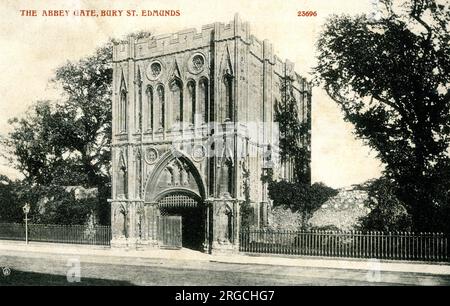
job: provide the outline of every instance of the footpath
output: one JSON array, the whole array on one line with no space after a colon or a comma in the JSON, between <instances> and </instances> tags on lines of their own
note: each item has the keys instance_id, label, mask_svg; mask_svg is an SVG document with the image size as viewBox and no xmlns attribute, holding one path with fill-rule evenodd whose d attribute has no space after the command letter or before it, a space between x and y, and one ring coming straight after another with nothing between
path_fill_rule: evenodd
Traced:
<instances>
[{"instance_id":1,"label":"footpath","mask_svg":"<svg viewBox=\"0 0 450 306\"><path fill-rule=\"evenodd\" d=\"M246 264L320 268L361 270L371 270L395 272L421 273L439 275L450 275L450 263L390 261L370 259L361 259L288 256L257 254L215 255L206 254L188 249L174 250L155 249L151 250L121 249L113 249L109 247L52 243L31 242L27 245L22 241L0 240L0 268L2 264L2 256L41 258L48 258L52 256L82 256L84 260L107 263L115 262L114 258L128 261L127 264L138 263L143 266L146 262L138 259L159 259L179 261L213 262L239 264Z\"/></svg>"}]
</instances>

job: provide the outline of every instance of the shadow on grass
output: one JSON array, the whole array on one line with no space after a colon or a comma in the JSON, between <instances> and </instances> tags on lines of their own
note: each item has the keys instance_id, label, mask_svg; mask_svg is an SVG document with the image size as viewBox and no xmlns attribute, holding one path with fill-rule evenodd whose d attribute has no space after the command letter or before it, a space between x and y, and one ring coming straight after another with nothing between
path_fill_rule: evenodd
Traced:
<instances>
[{"instance_id":1,"label":"shadow on grass","mask_svg":"<svg viewBox=\"0 0 450 306\"><path fill-rule=\"evenodd\" d=\"M92 278L81 278L80 282L68 282L66 276L31 272L27 272L16 270L11 270L10 275L5 276L0 273L0 286L133 286L133 284L129 282L125 281L112 280Z\"/></svg>"}]
</instances>

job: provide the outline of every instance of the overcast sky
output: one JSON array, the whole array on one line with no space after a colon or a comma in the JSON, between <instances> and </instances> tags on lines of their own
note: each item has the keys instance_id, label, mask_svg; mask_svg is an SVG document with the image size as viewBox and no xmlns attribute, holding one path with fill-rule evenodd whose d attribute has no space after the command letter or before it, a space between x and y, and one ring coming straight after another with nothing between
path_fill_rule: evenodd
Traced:
<instances>
[{"instance_id":1,"label":"overcast sky","mask_svg":"<svg viewBox=\"0 0 450 306\"><path fill-rule=\"evenodd\" d=\"M252 33L259 39L267 39L271 41L277 54L283 59L287 58L294 62L298 73L308 77L315 62L315 42L326 16L333 13L346 13L351 14L368 12L374 8L373 0L214 0L185 0L117 1L113 4L109 1L74 0L22 1L2 0L0 6L0 127L2 135L11 130L6 121L12 117L22 115L33 101L49 98L53 99L58 97L57 93L48 83L56 68L69 60L75 60L91 53L110 37L119 37L125 34L139 30L147 30L159 35L178 31L188 28L200 29L202 25L215 22L228 22L232 20L235 13L239 13L242 20L249 22ZM314 182L321 181L333 187L342 187L362 182L380 175L381 164L375 157L375 153L354 137L351 125L343 121L343 117L337 105L319 87L313 90L312 165L312 178ZM57 9L78 10L82 9L127 10L179 9L182 15L178 17L40 17L20 17L20 9L31 9L44 10ZM5 161L1 161L0 172L14 178L19 175ZM317 17L297 17L297 11L317 11Z\"/></svg>"}]
</instances>

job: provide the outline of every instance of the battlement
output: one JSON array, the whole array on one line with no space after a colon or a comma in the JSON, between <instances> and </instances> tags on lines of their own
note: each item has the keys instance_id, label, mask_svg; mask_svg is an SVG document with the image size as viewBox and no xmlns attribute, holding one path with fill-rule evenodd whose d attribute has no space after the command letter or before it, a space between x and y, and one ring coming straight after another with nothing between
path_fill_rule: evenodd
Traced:
<instances>
[{"instance_id":1,"label":"battlement","mask_svg":"<svg viewBox=\"0 0 450 306\"><path fill-rule=\"evenodd\" d=\"M218 42L235 39L239 39L248 46L248 51L260 61L266 61L272 65L274 73L280 76L291 75L294 80L294 86L300 90L307 85L301 85L307 82L294 72L294 64L288 60L284 61L274 53L273 46L267 39L261 40L250 33L250 25L246 22L242 21L237 13L233 20L228 23L217 22L201 26L200 32L195 28L184 29L180 31L170 34L162 34L138 39L129 36L128 40L115 44L113 52L113 62L119 62L130 59L141 60L160 56L188 51L206 49L210 48L213 42Z\"/></svg>"},{"instance_id":2,"label":"battlement","mask_svg":"<svg viewBox=\"0 0 450 306\"><path fill-rule=\"evenodd\" d=\"M250 47L250 52L261 59L266 59L273 64L281 67L283 62L273 54L273 48L271 43L267 40L260 40L250 33L250 25L246 22L242 22L237 14L236 14L233 20L226 24L218 22L202 26L200 33L196 28L185 29L171 34L163 34L145 38L137 39L130 37L129 40L117 44L114 48L114 61L122 61L129 58L138 59L143 59L158 56L162 54L181 52L187 50L199 49L209 47L213 41L220 41L239 38Z\"/></svg>"},{"instance_id":3,"label":"battlement","mask_svg":"<svg viewBox=\"0 0 450 306\"><path fill-rule=\"evenodd\" d=\"M248 43L250 35L250 28L248 22L242 22L236 13L234 20L226 24L218 22L202 26L200 33L194 28L186 29L170 34L164 34L146 38L136 39L131 37L126 41L118 43L114 47L114 61L121 61L129 58L142 59L157 56L162 53L166 54L207 47L211 44L211 41L220 41L239 37Z\"/></svg>"}]
</instances>

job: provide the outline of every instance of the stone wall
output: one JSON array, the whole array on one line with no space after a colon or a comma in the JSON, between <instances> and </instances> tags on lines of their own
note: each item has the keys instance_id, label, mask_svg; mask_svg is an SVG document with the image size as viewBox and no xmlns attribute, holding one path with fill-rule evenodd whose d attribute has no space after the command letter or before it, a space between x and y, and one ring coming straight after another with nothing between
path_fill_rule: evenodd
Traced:
<instances>
[{"instance_id":1,"label":"stone wall","mask_svg":"<svg viewBox=\"0 0 450 306\"><path fill-rule=\"evenodd\" d=\"M269 220L269 228L276 230L291 230L295 231L300 229L302 224L301 219L301 214L297 212L292 212L290 208L284 207L278 206L280 207L274 207L269 215L268 222Z\"/></svg>"},{"instance_id":2,"label":"stone wall","mask_svg":"<svg viewBox=\"0 0 450 306\"><path fill-rule=\"evenodd\" d=\"M369 213L368 208L364 206L364 202L367 198L367 192L356 187L345 188L340 189L338 194L327 201L315 212L308 222L308 229L315 229L338 230L355 230L359 224L358 220ZM269 215L269 227L273 229L284 230L301 230L302 220L300 212L292 212L288 207L274 207Z\"/></svg>"},{"instance_id":3,"label":"stone wall","mask_svg":"<svg viewBox=\"0 0 450 306\"><path fill-rule=\"evenodd\" d=\"M346 189L341 189L338 194L327 201L315 212L309 222L310 227L314 229L326 229L349 230L353 230L357 228L359 224L358 219L368 214L369 209L363 205L368 196L366 191L355 188L348 188Z\"/></svg>"}]
</instances>

